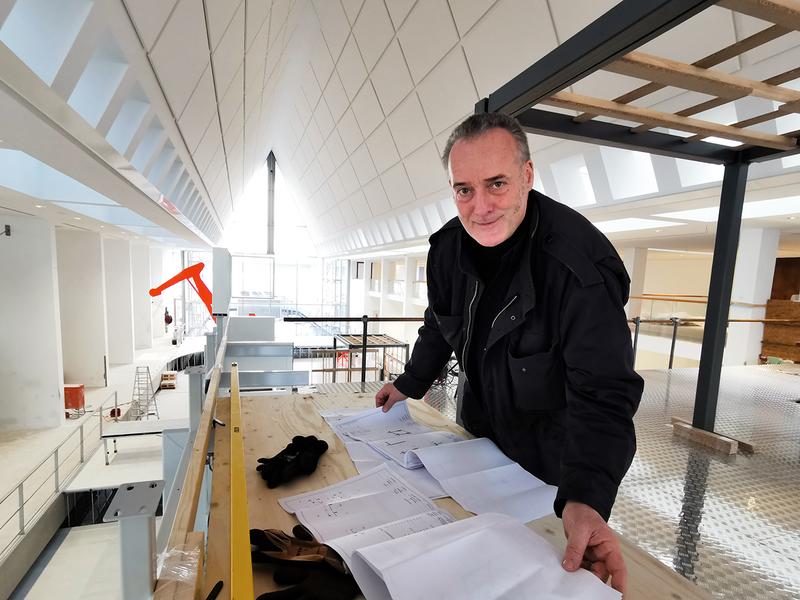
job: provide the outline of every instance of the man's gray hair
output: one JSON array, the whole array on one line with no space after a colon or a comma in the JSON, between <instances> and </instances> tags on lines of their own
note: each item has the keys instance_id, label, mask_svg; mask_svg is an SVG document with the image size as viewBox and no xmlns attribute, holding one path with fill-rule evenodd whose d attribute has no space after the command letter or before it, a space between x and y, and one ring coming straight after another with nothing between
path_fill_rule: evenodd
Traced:
<instances>
[{"instance_id":1,"label":"man's gray hair","mask_svg":"<svg viewBox=\"0 0 800 600\"><path fill-rule=\"evenodd\" d=\"M521 165L530 160L530 152L527 138L518 120L511 116L500 113L478 113L469 117L456 127L450 135L447 141L442 157L443 166L447 171L450 154L453 146L458 140L477 137L491 129L497 128L506 130L511 134L517 144Z\"/></svg>"}]
</instances>

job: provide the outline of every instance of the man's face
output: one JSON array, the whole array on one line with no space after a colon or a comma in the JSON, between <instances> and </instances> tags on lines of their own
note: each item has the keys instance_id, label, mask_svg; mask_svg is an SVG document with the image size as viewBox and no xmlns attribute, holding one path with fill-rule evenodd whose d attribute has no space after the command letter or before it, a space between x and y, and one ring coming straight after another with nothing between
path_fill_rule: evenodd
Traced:
<instances>
[{"instance_id":1,"label":"man's face","mask_svg":"<svg viewBox=\"0 0 800 600\"><path fill-rule=\"evenodd\" d=\"M509 238L524 219L527 203L527 196L533 182L533 167L531 161L522 162L513 136L504 129L494 128L476 137L459 139L452 147L449 158L449 179L461 223L469 235L482 246L490 247L498 245Z\"/></svg>"}]
</instances>

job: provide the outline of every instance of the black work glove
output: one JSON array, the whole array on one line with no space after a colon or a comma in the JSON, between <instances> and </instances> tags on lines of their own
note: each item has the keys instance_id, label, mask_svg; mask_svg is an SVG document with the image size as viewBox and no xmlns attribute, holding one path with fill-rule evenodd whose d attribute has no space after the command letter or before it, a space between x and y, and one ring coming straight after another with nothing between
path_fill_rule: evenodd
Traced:
<instances>
[{"instance_id":1,"label":"black work glove","mask_svg":"<svg viewBox=\"0 0 800 600\"><path fill-rule=\"evenodd\" d=\"M324 440L320 440L313 436L295 436L290 444L275 456L270 458L259 458L257 469L270 488L274 488L299 476L312 474L317 466L320 457L328 448L328 444Z\"/></svg>"},{"instance_id":2,"label":"black work glove","mask_svg":"<svg viewBox=\"0 0 800 600\"><path fill-rule=\"evenodd\" d=\"M277 565L272 577L277 584L294 586L284 590L266 593L259 596L256 600L352 600L360 591L352 575L345 574L346 568L340 556L329 547L318 543L303 525L298 525L293 528L294 538L278 530L250 530L252 558L254 564L265 563L272 563Z\"/></svg>"}]
</instances>

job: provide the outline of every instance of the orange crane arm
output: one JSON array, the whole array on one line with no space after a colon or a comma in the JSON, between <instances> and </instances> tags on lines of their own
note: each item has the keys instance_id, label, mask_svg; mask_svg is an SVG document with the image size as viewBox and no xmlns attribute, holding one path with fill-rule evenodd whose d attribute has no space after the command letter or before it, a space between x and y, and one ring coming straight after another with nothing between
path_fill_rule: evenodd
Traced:
<instances>
[{"instance_id":1,"label":"orange crane arm","mask_svg":"<svg viewBox=\"0 0 800 600\"><path fill-rule=\"evenodd\" d=\"M200 297L213 319L212 304L212 293L201 279L200 274L204 267L204 263L199 262L184 269L180 272L160 285L149 290L150 295L153 297L160 295L166 289L184 280L191 279L190 283Z\"/></svg>"}]
</instances>

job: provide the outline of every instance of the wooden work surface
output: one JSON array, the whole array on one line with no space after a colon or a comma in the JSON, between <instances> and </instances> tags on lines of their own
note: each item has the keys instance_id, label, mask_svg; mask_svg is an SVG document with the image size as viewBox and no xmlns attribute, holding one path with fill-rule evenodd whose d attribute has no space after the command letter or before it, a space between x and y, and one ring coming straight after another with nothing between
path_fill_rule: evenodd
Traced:
<instances>
[{"instance_id":1,"label":"wooden work surface","mask_svg":"<svg viewBox=\"0 0 800 600\"><path fill-rule=\"evenodd\" d=\"M295 394L284 396L251 396L241 398L250 527L255 528L277 528L289 532L298 521L278 505L277 499L327 486L357 474L344 445L319 415L319 410L337 408L374 406L373 395L347 392L339 394ZM206 595L218 580L226 581L219 600L228 600L230 494L229 490L228 433L226 427L216 427L215 454L205 582L203 589ZM672 600L697 600L710 598L707 594L634 545L622 539L622 548L629 571L629 589L625 599ZM255 469L258 458L272 456L284 448L294 435L315 435L329 443L329 449L321 458L318 469L310 476L270 490ZM436 410L420 401L408 400L410 410L415 420L440 429L445 429L469 436L460 426L446 419ZM527 524L530 528L563 550L565 542L560 520L552 515ZM276 589L269 568L254 564L255 595ZM449 497L434 501L457 518L471 516ZM217 399L217 415L223 422L229 413L229 399Z\"/></svg>"}]
</instances>

